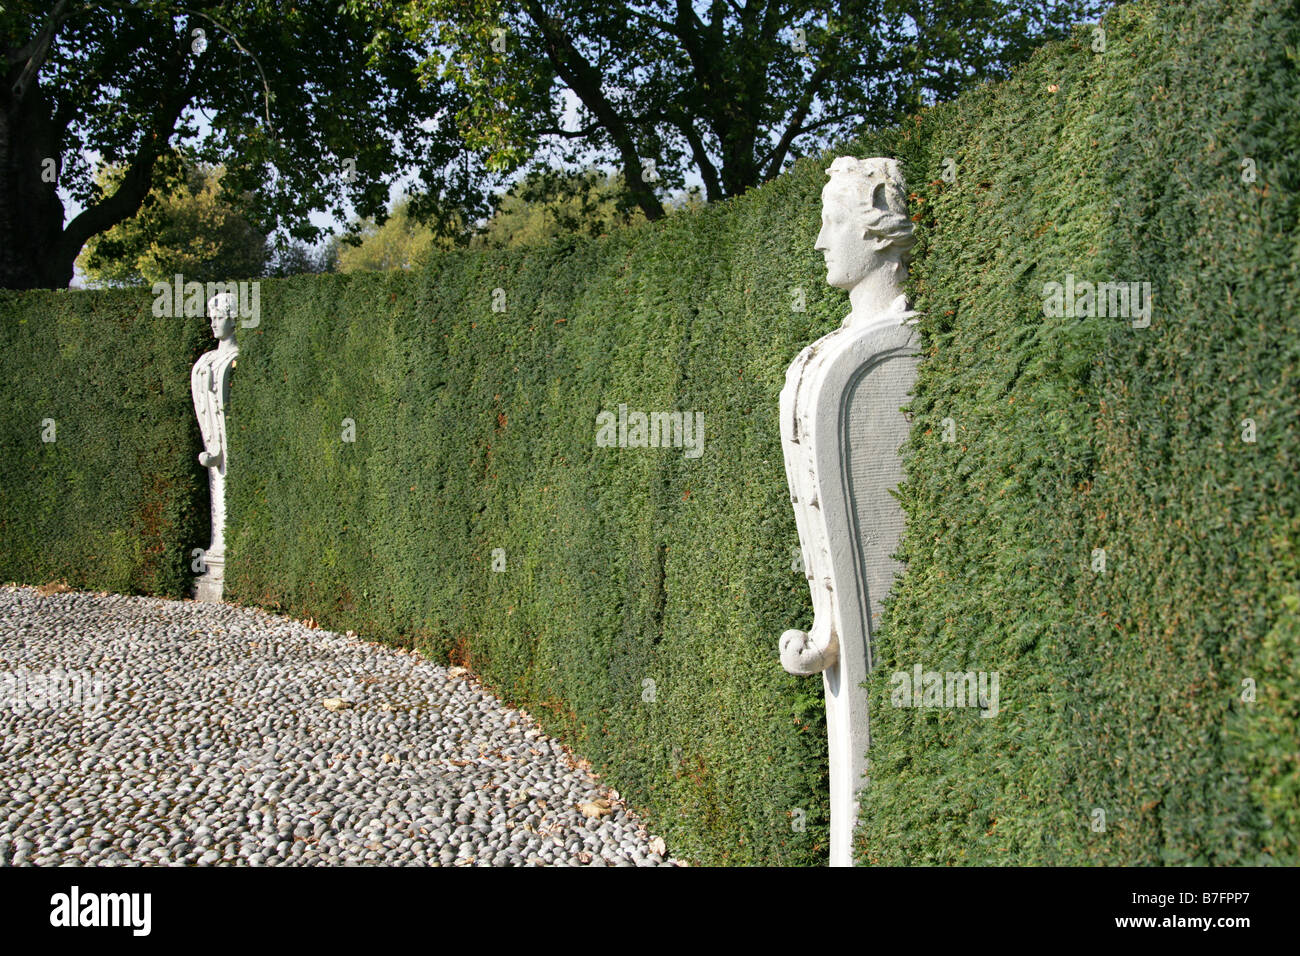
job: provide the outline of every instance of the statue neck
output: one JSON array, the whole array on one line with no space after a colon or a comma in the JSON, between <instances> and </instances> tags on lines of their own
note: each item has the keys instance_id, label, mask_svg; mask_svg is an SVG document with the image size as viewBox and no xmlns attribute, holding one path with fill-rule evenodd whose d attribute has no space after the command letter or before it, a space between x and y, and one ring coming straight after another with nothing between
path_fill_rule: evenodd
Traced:
<instances>
[{"instance_id":1,"label":"statue neck","mask_svg":"<svg viewBox=\"0 0 1300 956\"><path fill-rule=\"evenodd\" d=\"M903 283L907 275L907 267L901 261L891 261L872 271L850 291L851 313L845 321L845 325L859 325L871 322L879 316L906 309L906 301L898 302L903 295Z\"/></svg>"},{"instance_id":2,"label":"statue neck","mask_svg":"<svg viewBox=\"0 0 1300 956\"><path fill-rule=\"evenodd\" d=\"M225 339L219 340L215 351L220 355L224 355L237 352L238 350L233 335Z\"/></svg>"}]
</instances>

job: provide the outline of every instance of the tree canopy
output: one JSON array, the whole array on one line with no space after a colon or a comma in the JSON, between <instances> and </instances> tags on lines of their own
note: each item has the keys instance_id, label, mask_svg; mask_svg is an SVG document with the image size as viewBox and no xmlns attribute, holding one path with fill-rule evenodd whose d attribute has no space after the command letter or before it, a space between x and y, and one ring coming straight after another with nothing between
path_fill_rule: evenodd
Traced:
<instances>
[{"instance_id":1,"label":"tree canopy","mask_svg":"<svg viewBox=\"0 0 1300 956\"><path fill-rule=\"evenodd\" d=\"M394 201L383 224L369 218L359 224L360 242L355 245L339 242L334 243L338 272L375 271L412 268L422 263L433 250L454 245L454 239L437 233L429 227L414 220L410 214L411 198L407 196Z\"/></svg>"},{"instance_id":2,"label":"tree canopy","mask_svg":"<svg viewBox=\"0 0 1300 956\"><path fill-rule=\"evenodd\" d=\"M309 214L324 211L340 222L382 224L392 183L414 177L407 214L442 236L459 235L493 208L489 198L522 171L611 167L620 175L619 211L635 206L650 220L666 214L665 198L698 181L708 201L730 197L779 174L793 159L1006 71L1042 41L1099 12L1105 0L634 0L112 0L6 0L0 10L4 79L0 86L0 288L65 287L84 243L136 214L153 188L156 168L183 145L196 160L224 167L220 190L228 198L252 196L247 216L256 229L279 240L316 241L321 233ZM93 176L97 160L122 171L111 184ZM60 189L82 208L65 224Z\"/></svg>"},{"instance_id":3,"label":"tree canopy","mask_svg":"<svg viewBox=\"0 0 1300 956\"><path fill-rule=\"evenodd\" d=\"M564 235L599 235L645 218L637 208L627 209L620 177L596 170L550 170L526 175L496 199L496 210L490 217L474 226L466 226L454 235L436 231L416 221L410 214L411 198L407 196L395 200L383 224L370 219L354 224L353 232L360 236L356 244L331 239L325 257L333 253L339 272L372 271L416 268L432 253L459 244L494 247L525 245ZM684 205L691 197L683 194L669 204Z\"/></svg>"},{"instance_id":4,"label":"tree canopy","mask_svg":"<svg viewBox=\"0 0 1300 956\"><path fill-rule=\"evenodd\" d=\"M343 222L350 206L361 216L384 215L391 183L404 173L418 176L417 212L436 224L483 212L495 181L463 147L454 119L463 107L463 97L451 82L424 83L416 70L426 51L417 42L387 33L379 44L372 20L337 0L185 0L56 0L6 0L0 8L0 47L4 56L4 82L0 84L0 288L62 287L72 279L74 261L87 240L136 214L154 181L154 167L185 141L197 160L224 167L223 191L256 197L248 216L261 231L315 241L321 232L308 218L311 211L327 211ZM94 177L93 157L124 171L111 193ZM59 186L83 208L65 226Z\"/></svg>"},{"instance_id":5,"label":"tree canopy","mask_svg":"<svg viewBox=\"0 0 1300 956\"><path fill-rule=\"evenodd\" d=\"M208 282L262 276L268 259L267 237L246 218L243 210L222 196L220 187L224 168L185 163L178 171L159 177L155 201L148 204L135 216L90 239L78 259L78 268L94 284L147 284L169 280L179 272L189 281ZM126 172L120 167L104 167L96 177L101 187L110 192Z\"/></svg>"},{"instance_id":6,"label":"tree canopy","mask_svg":"<svg viewBox=\"0 0 1300 956\"><path fill-rule=\"evenodd\" d=\"M355 0L350 6L374 12L379 47L400 37L428 38L434 45L423 65L427 76L452 82L466 98L456 117L466 143L494 170L511 170L540 157L543 164L610 163L620 170L629 196L651 220L663 216L662 192L680 188L691 174L698 176L710 201L732 196L778 175L791 161L862 129L890 123L936 99L948 99L970 84L1003 76L1038 44L1101 12L1103 0L699 0L635 0L389 0L375 4Z\"/></svg>"},{"instance_id":7,"label":"tree canopy","mask_svg":"<svg viewBox=\"0 0 1300 956\"><path fill-rule=\"evenodd\" d=\"M596 170L572 171L546 170L531 173L512 186L499 200L497 210L474 238L475 243L490 246L508 246L526 244L561 235L580 235L597 236L645 218L638 207L628 208L624 198L627 193L621 177Z\"/></svg>"}]
</instances>

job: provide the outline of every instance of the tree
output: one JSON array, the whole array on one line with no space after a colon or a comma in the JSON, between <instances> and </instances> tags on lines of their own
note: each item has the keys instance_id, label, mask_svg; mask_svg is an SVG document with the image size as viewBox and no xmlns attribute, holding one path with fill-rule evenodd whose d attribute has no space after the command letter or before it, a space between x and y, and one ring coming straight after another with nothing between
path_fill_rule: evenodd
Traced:
<instances>
[{"instance_id":1,"label":"tree","mask_svg":"<svg viewBox=\"0 0 1300 956\"><path fill-rule=\"evenodd\" d=\"M360 216L383 216L390 183L406 171L418 171L420 190L411 210L437 226L484 211L492 180L464 150L453 120L464 100L452 83L423 83L417 69L425 51L388 30L380 38L361 10L370 4L335 0L144 0L6 0L0 10L4 81L0 86L0 288L63 287L72 279L74 261L86 241L136 214L153 185L155 167L182 142L192 142L195 159L226 167L221 186L229 196L256 196L250 215L259 230L314 241L322 232L307 219L312 210L328 210L342 221L349 202ZM125 171L110 194L94 179L87 153ZM84 208L65 226L60 186Z\"/></svg>"},{"instance_id":2,"label":"tree","mask_svg":"<svg viewBox=\"0 0 1300 956\"><path fill-rule=\"evenodd\" d=\"M383 223L370 219L362 221L354 231L359 232L360 240L357 244L339 243L335 245L339 272L376 271L413 268L426 260L429 254L436 249L449 248L455 244L455 238L438 232L414 220L410 214L411 197L403 197L395 202Z\"/></svg>"},{"instance_id":3,"label":"tree","mask_svg":"<svg viewBox=\"0 0 1300 956\"><path fill-rule=\"evenodd\" d=\"M411 218L409 196L396 201L383 224L367 219L352 230L360 237L354 244L332 241L327 247L335 252L339 272L376 271L417 268L435 252L466 242L477 246L500 247L523 245L562 235L597 235L645 218L637 207L627 208L620 177L595 170L580 171L547 170L532 173L495 198L496 212L474 230L464 229L458 236L437 232ZM691 197L686 194L669 201L668 206L688 204Z\"/></svg>"},{"instance_id":4,"label":"tree","mask_svg":"<svg viewBox=\"0 0 1300 956\"><path fill-rule=\"evenodd\" d=\"M201 282L251 278L263 275L268 256L267 238L247 218L242 209L222 197L220 188L225 169L185 163L179 170L162 174L140 213L89 239L76 263L87 279L96 284L151 284L170 280L177 272L189 280ZM110 194L121 182L126 171L120 167L104 167L95 179L101 189Z\"/></svg>"},{"instance_id":5,"label":"tree","mask_svg":"<svg viewBox=\"0 0 1300 956\"><path fill-rule=\"evenodd\" d=\"M316 249L299 240L292 240L281 249L276 249L267 271L267 275L279 277L296 275L333 273L338 271L338 250L337 237L332 236Z\"/></svg>"},{"instance_id":6,"label":"tree","mask_svg":"<svg viewBox=\"0 0 1300 956\"><path fill-rule=\"evenodd\" d=\"M885 125L936 99L947 99L973 83L1002 76L1043 40L1061 35L1070 24L1099 13L1104 0L1044 0L1016 3L974 0L667 0L392 0L377 6L381 35L396 16L408 36L425 35L437 44L424 64L427 73L453 82L467 100L458 117L465 140L496 170L513 170L545 151L547 163L608 162L620 170L630 199L652 220L665 214L660 193L683 185L688 170L699 176L710 201L732 196L776 176L793 158L813 152L865 126ZM565 121L575 99L579 107L576 123Z\"/></svg>"},{"instance_id":7,"label":"tree","mask_svg":"<svg viewBox=\"0 0 1300 956\"><path fill-rule=\"evenodd\" d=\"M645 218L638 207L626 208L626 191L621 177L594 170L579 172L547 170L533 173L524 178L501 197L495 213L475 238L477 243L489 246L511 246L534 242L551 236L581 234L596 236Z\"/></svg>"}]
</instances>

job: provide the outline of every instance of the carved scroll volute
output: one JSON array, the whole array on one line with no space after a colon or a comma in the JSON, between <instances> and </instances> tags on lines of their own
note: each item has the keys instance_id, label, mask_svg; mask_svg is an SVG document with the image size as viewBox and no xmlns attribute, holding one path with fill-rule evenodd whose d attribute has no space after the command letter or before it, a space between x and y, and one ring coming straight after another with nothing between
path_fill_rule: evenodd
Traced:
<instances>
[{"instance_id":1,"label":"carved scroll volute","mask_svg":"<svg viewBox=\"0 0 1300 956\"><path fill-rule=\"evenodd\" d=\"M838 657L838 636L833 613L833 579L829 549L829 535L823 518L821 496L812 450L811 418L796 412L795 401L805 370L817 359L819 342L805 350L787 372L787 383L780 396L781 426L787 474L801 546L803 567L809 586L814 612L814 622L811 631L787 630L781 637L779 646L782 665L790 673L804 675L819 674L835 663Z\"/></svg>"},{"instance_id":2,"label":"carved scroll volute","mask_svg":"<svg viewBox=\"0 0 1300 956\"><path fill-rule=\"evenodd\" d=\"M216 468L224 478L227 468L227 454L225 409L228 401L232 366L239 350L235 349L224 355L218 349L205 354L193 368L191 379L192 395L204 448L199 457L200 464L208 468Z\"/></svg>"},{"instance_id":3,"label":"carved scroll volute","mask_svg":"<svg viewBox=\"0 0 1300 956\"><path fill-rule=\"evenodd\" d=\"M827 707L831 818L830 864L851 865L858 790L864 785L869 735L866 691L861 686L871 666L871 642L883 599L898 569L892 557L902 532L902 514L891 492L902 476L899 452L908 428L900 409L906 402L916 371L916 337L902 289L911 232L902 180L894 160L839 158L831 165L831 180L823 194L823 226L817 245L826 255L829 283L849 290L853 309L843 326L803 350L789 368L780 401L781 431L787 473L814 614L810 631L787 630L780 639L781 663L792 674L822 673Z\"/></svg>"}]
</instances>

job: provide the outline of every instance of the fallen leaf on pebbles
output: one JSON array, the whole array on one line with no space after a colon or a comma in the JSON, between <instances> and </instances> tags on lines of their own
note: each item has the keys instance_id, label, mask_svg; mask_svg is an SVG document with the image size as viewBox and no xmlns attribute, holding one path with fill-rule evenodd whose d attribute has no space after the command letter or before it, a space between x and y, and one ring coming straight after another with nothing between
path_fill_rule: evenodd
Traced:
<instances>
[{"instance_id":1,"label":"fallen leaf on pebbles","mask_svg":"<svg viewBox=\"0 0 1300 956\"><path fill-rule=\"evenodd\" d=\"M649 842L649 847L652 853L662 856L666 854L666 846L664 841L661 837L655 836Z\"/></svg>"},{"instance_id":2,"label":"fallen leaf on pebbles","mask_svg":"<svg viewBox=\"0 0 1300 956\"><path fill-rule=\"evenodd\" d=\"M348 709L352 707L351 702L347 701L342 698L334 697L322 699L321 703L326 709L332 712L336 712Z\"/></svg>"},{"instance_id":3,"label":"fallen leaf on pebbles","mask_svg":"<svg viewBox=\"0 0 1300 956\"><path fill-rule=\"evenodd\" d=\"M578 808L584 817L590 819L596 819L612 813L609 800L603 799L596 800L578 805Z\"/></svg>"},{"instance_id":4,"label":"fallen leaf on pebbles","mask_svg":"<svg viewBox=\"0 0 1300 956\"><path fill-rule=\"evenodd\" d=\"M462 677L469 673L468 669L463 667L453 667L447 670L447 675L449 679L454 679Z\"/></svg>"}]
</instances>

